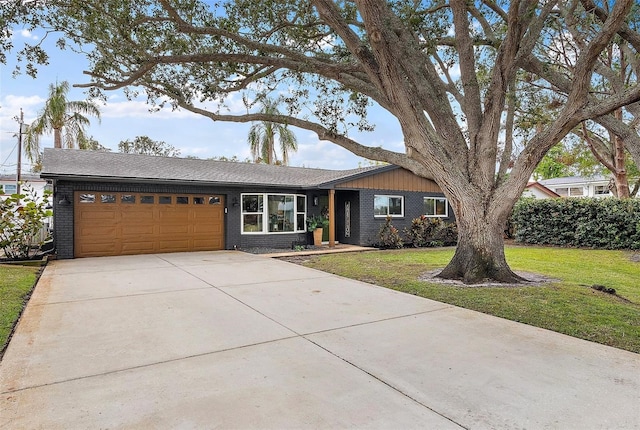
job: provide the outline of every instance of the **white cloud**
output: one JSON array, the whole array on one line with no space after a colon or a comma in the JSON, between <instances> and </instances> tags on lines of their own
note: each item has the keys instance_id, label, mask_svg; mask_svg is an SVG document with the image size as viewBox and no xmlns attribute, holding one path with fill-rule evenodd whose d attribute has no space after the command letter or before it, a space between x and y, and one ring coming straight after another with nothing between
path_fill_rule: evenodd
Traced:
<instances>
[{"instance_id":1,"label":"white cloud","mask_svg":"<svg viewBox=\"0 0 640 430\"><path fill-rule=\"evenodd\" d=\"M46 100L39 96L24 96L8 95L1 99L0 100L0 122L3 132L9 129L17 128L17 123L15 120L20 114L21 108L24 115L24 122L28 124L35 119L39 111L44 104ZM0 136L3 141L6 136Z\"/></svg>"},{"instance_id":2,"label":"white cloud","mask_svg":"<svg viewBox=\"0 0 640 430\"><path fill-rule=\"evenodd\" d=\"M290 165L297 166L303 166L312 168L335 169L349 169L357 166L357 162L358 157L341 147L328 141L320 141L313 134L309 134L306 138L306 143L299 143L297 153L291 154L290 159Z\"/></svg>"},{"instance_id":3,"label":"white cloud","mask_svg":"<svg viewBox=\"0 0 640 430\"><path fill-rule=\"evenodd\" d=\"M39 38L39 37L35 35L30 31L27 29L23 29L20 31L20 35L25 38L33 40L38 40Z\"/></svg>"},{"instance_id":4,"label":"white cloud","mask_svg":"<svg viewBox=\"0 0 640 430\"><path fill-rule=\"evenodd\" d=\"M156 112L150 112L151 106L143 101L134 100L130 101L108 102L100 107L101 113L104 118L158 118L173 119L198 117L200 116L182 109L172 110L171 107L166 107Z\"/></svg>"},{"instance_id":5,"label":"white cloud","mask_svg":"<svg viewBox=\"0 0 640 430\"><path fill-rule=\"evenodd\" d=\"M149 112L153 107L141 99L131 100L125 100L118 94L109 95L106 104L100 106L103 118L153 118L174 119L197 118L205 118L201 115L193 113L184 109L172 109L168 98L162 98L166 103L165 107L157 111ZM225 107L220 110L221 114L242 114L246 112L244 105L240 96L235 94L228 97L225 101ZM216 108L212 106L211 100L203 103L195 103L196 107L212 111Z\"/></svg>"},{"instance_id":6,"label":"white cloud","mask_svg":"<svg viewBox=\"0 0 640 430\"><path fill-rule=\"evenodd\" d=\"M0 102L3 110L20 109L30 109L34 108L39 107L45 103L46 99L37 95L27 96L6 95Z\"/></svg>"}]
</instances>

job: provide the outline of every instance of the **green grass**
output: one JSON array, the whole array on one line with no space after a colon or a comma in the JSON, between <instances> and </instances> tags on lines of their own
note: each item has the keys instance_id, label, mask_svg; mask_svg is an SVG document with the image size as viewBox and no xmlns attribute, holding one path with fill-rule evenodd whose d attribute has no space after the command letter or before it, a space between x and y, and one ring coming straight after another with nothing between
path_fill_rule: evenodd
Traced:
<instances>
[{"instance_id":1,"label":"green grass","mask_svg":"<svg viewBox=\"0 0 640 430\"><path fill-rule=\"evenodd\" d=\"M25 301L35 283L40 267L29 267L17 265L6 265L0 264L0 352L3 351L14 324L18 318L24 306Z\"/></svg>"},{"instance_id":2,"label":"green grass","mask_svg":"<svg viewBox=\"0 0 640 430\"><path fill-rule=\"evenodd\" d=\"M417 279L425 272L445 266L453 255L454 249L410 249L357 253L334 254L312 257L305 265L336 274L497 316L631 351L640 353L640 263L632 261L630 252L536 247L514 247L506 247L507 259L513 270L537 273L558 280L541 286L468 288L431 283ZM607 294L590 288L594 283L616 289L617 295Z\"/></svg>"}]
</instances>

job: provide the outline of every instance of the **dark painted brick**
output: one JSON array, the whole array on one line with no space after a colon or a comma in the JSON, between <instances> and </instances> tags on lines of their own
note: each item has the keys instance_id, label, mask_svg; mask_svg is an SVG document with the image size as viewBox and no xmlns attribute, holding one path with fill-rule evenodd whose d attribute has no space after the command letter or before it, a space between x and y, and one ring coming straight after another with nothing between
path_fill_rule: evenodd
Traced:
<instances>
[{"instance_id":1,"label":"dark painted brick","mask_svg":"<svg viewBox=\"0 0 640 430\"><path fill-rule=\"evenodd\" d=\"M61 206L58 202L65 196L73 203L73 191L100 191L148 193L196 193L225 195L228 212L225 219L225 245L226 249L261 247L290 248L293 242L304 242L308 241L306 233L247 235L241 234L241 216L240 197L241 193L274 193L269 189L249 189L200 185L180 185L144 183L114 183L57 181L54 190L54 236L58 257L62 259L74 257L74 214L73 205ZM423 211L423 197L428 196L443 196L438 193L394 192L375 190L336 190L336 238L339 242L360 245L371 245L376 243L379 230L385 220L373 217L373 207L374 195L404 195L405 213L404 218L393 218L393 225L402 231L404 227L409 227L412 219L421 215ZM327 196L327 190L312 190L304 191L293 189L281 189L278 193L307 194L307 215L318 215L321 208L312 204L313 196ZM345 204L348 200L350 204L351 218L349 238L345 234ZM449 208L450 217L446 221L453 221L453 211Z\"/></svg>"}]
</instances>

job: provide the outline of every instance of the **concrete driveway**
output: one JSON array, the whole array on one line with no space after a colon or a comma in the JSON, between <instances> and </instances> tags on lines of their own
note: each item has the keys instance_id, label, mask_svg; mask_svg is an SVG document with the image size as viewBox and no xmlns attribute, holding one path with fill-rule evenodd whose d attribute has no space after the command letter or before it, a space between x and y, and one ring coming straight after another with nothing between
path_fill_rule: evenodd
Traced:
<instances>
[{"instance_id":1,"label":"concrete driveway","mask_svg":"<svg viewBox=\"0 0 640 430\"><path fill-rule=\"evenodd\" d=\"M264 257L236 252L204 252L54 261L47 266L0 366L0 429L151 428L300 428L541 429L640 428L640 355L592 343Z\"/></svg>"}]
</instances>

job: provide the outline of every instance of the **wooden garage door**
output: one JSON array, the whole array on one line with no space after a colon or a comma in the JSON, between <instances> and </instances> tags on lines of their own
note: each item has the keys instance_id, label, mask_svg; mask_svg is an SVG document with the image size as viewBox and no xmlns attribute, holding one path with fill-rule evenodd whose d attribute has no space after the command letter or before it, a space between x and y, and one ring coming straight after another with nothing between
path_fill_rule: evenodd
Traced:
<instances>
[{"instance_id":1,"label":"wooden garage door","mask_svg":"<svg viewBox=\"0 0 640 430\"><path fill-rule=\"evenodd\" d=\"M123 255L152 253L215 250L224 249L224 196L218 195L190 194L163 194L78 191L74 197L74 253L76 257Z\"/></svg>"}]
</instances>

